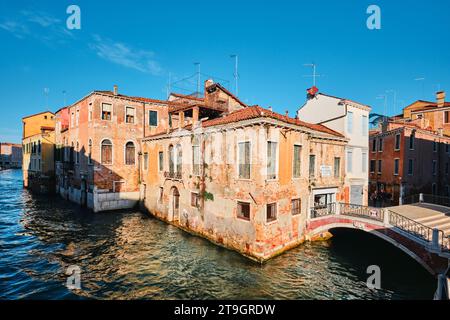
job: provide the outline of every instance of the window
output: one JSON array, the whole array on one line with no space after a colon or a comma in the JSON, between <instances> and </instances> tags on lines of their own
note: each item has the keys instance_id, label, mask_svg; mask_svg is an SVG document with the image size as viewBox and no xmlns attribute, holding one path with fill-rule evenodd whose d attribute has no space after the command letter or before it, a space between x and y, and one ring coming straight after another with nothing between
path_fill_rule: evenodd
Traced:
<instances>
[{"instance_id":1,"label":"window","mask_svg":"<svg viewBox=\"0 0 450 320\"><path fill-rule=\"evenodd\" d=\"M353 133L353 112L348 112L347 119L347 129L348 133Z\"/></svg>"},{"instance_id":2,"label":"window","mask_svg":"<svg viewBox=\"0 0 450 320\"><path fill-rule=\"evenodd\" d=\"M347 172L351 173L353 169L353 151L349 150L347 152Z\"/></svg>"},{"instance_id":3,"label":"window","mask_svg":"<svg viewBox=\"0 0 450 320\"><path fill-rule=\"evenodd\" d=\"M135 163L135 147L133 142L127 142L125 146L125 164L128 165L134 165Z\"/></svg>"},{"instance_id":4,"label":"window","mask_svg":"<svg viewBox=\"0 0 450 320\"><path fill-rule=\"evenodd\" d=\"M378 174L381 174L382 172L382 160L378 160Z\"/></svg>"},{"instance_id":5,"label":"window","mask_svg":"<svg viewBox=\"0 0 450 320\"><path fill-rule=\"evenodd\" d=\"M409 148L410 150L414 150L415 140L415 132L412 132L409 139Z\"/></svg>"},{"instance_id":6,"label":"window","mask_svg":"<svg viewBox=\"0 0 450 320\"><path fill-rule=\"evenodd\" d=\"M40 154L41 152L41 142L39 139L38 142L37 153Z\"/></svg>"},{"instance_id":7,"label":"window","mask_svg":"<svg viewBox=\"0 0 450 320\"><path fill-rule=\"evenodd\" d=\"M93 120L93 108L92 103L89 103L88 112L88 120L89 122Z\"/></svg>"},{"instance_id":8,"label":"window","mask_svg":"<svg viewBox=\"0 0 450 320\"><path fill-rule=\"evenodd\" d=\"M164 169L162 168L164 168L163 164L164 164L163 160L164 158L163 153L164 152L160 151L158 156L160 157L158 157L159 163L159 170L161 173Z\"/></svg>"},{"instance_id":9,"label":"window","mask_svg":"<svg viewBox=\"0 0 450 320\"><path fill-rule=\"evenodd\" d=\"M175 171L175 167L174 169L175 163L174 157L175 157L174 149L173 145L170 145L169 148L169 171L170 173L174 173Z\"/></svg>"},{"instance_id":10,"label":"window","mask_svg":"<svg viewBox=\"0 0 450 320\"><path fill-rule=\"evenodd\" d=\"M334 176L335 178L339 178L340 176L340 169L341 171L340 164L340 159L339 157L335 157L334 160Z\"/></svg>"},{"instance_id":11,"label":"window","mask_svg":"<svg viewBox=\"0 0 450 320\"><path fill-rule=\"evenodd\" d=\"M435 195L437 194L437 187L436 183L433 183L432 186L432 194Z\"/></svg>"},{"instance_id":12,"label":"window","mask_svg":"<svg viewBox=\"0 0 450 320\"><path fill-rule=\"evenodd\" d=\"M71 127L74 127L75 123L75 116L73 111L71 114L71 122L70 120L71 124L70 122Z\"/></svg>"},{"instance_id":13,"label":"window","mask_svg":"<svg viewBox=\"0 0 450 320\"><path fill-rule=\"evenodd\" d=\"M250 220L250 203L238 201L237 204L237 217L241 219L248 220Z\"/></svg>"},{"instance_id":14,"label":"window","mask_svg":"<svg viewBox=\"0 0 450 320\"><path fill-rule=\"evenodd\" d=\"M126 123L133 124L134 124L135 120L135 109L131 107L126 107L126 112L125 117Z\"/></svg>"},{"instance_id":15,"label":"window","mask_svg":"<svg viewBox=\"0 0 450 320\"><path fill-rule=\"evenodd\" d=\"M370 173L375 173L376 167L376 160L370 160Z\"/></svg>"},{"instance_id":16,"label":"window","mask_svg":"<svg viewBox=\"0 0 450 320\"><path fill-rule=\"evenodd\" d=\"M401 160L397 159L394 159L394 175L398 175L399 173L399 161Z\"/></svg>"},{"instance_id":17,"label":"window","mask_svg":"<svg viewBox=\"0 0 450 320\"><path fill-rule=\"evenodd\" d=\"M144 153L143 157L144 159L144 170L147 170L148 168L148 153Z\"/></svg>"},{"instance_id":18,"label":"window","mask_svg":"<svg viewBox=\"0 0 450 320\"><path fill-rule=\"evenodd\" d=\"M446 124L450 123L450 111L444 111L444 123Z\"/></svg>"},{"instance_id":19,"label":"window","mask_svg":"<svg viewBox=\"0 0 450 320\"><path fill-rule=\"evenodd\" d=\"M106 139L107 140L103 140L101 144L101 163L107 165L111 165L112 163L112 144L110 140Z\"/></svg>"},{"instance_id":20,"label":"window","mask_svg":"<svg viewBox=\"0 0 450 320\"><path fill-rule=\"evenodd\" d=\"M76 110L76 125L78 128L79 124L79 118L80 114L79 110Z\"/></svg>"},{"instance_id":21,"label":"window","mask_svg":"<svg viewBox=\"0 0 450 320\"><path fill-rule=\"evenodd\" d=\"M268 141L267 144L267 179L270 180L276 179L277 176L276 171L277 142Z\"/></svg>"},{"instance_id":22,"label":"window","mask_svg":"<svg viewBox=\"0 0 450 320\"><path fill-rule=\"evenodd\" d=\"M434 140L433 143L433 152L437 152L438 147L437 149L437 147L438 145L436 140Z\"/></svg>"},{"instance_id":23,"label":"window","mask_svg":"<svg viewBox=\"0 0 450 320\"><path fill-rule=\"evenodd\" d=\"M110 104L103 103L102 106L102 110L101 119L104 120L108 120L108 121L112 120L112 105Z\"/></svg>"},{"instance_id":24,"label":"window","mask_svg":"<svg viewBox=\"0 0 450 320\"><path fill-rule=\"evenodd\" d=\"M80 155L79 142L77 142L76 145L75 156L76 154L76 163L79 164L80 162Z\"/></svg>"},{"instance_id":25,"label":"window","mask_svg":"<svg viewBox=\"0 0 450 320\"><path fill-rule=\"evenodd\" d=\"M400 150L400 134L396 134L395 139L395 150Z\"/></svg>"},{"instance_id":26,"label":"window","mask_svg":"<svg viewBox=\"0 0 450 320\"><path fill-rule=\"evenodd\" d=\"M361 124L362 136L367 137L368 135L368 117L364 115L361 118Z\"/></svg>"},{"instance_id":27,"label":"window","mask_svg":"<svg viewBox=\"0 0 450 320\"><path fill-rule=\"evenodd\" d=\"M149 113L149 125L152 126L157 126L158 124L158 112L156 111L150 110Z\"/></svg>"},{"instance_id":28,"label":"window","mask_svg":"<svg viewBox=\"0 0 450 320\"><path fill-rule=\"evenodd\" d=\"M250 146L251 148L250 142L242 142L238 144L238 157L239 159L238 163L239 167L238 170L238 174L239 178L246 179L250 179Z\"/></svg>"},{"instance_id":29,"label":"window","mask_svg":"<svg viewBox=\"0 0 450 320\"><path fill-rule=\"evenodd\" d=\"M197 208L199 208L200 199L199 198L199 194L195 192L191 192L191 206Z\"/></svg>"},{"instance_id":30,"label":"window","mask_svg":"<svg viewBox=\"0 0 450 320\"><path fill-rule=\"evenodd\" d=\"M376 143L376 139L375 137L372 141L372 152L376 152L377 148L376 150L377 144Z\"/></svg>"},{"instance_id":31,"label":"window","mask_svg":"<svg viewBox=\"0 0 450 320\"><path fill-rule=\"evenodd\" d=\"M200 146L198 145L194 145L192 146L193 162L193 174L196 175L200 175Z\"/></svg>"},{"instance_id":32,"label":"window","mask_svg":"<svg viewBox=\"0 0 450 320\"><path fill-rule=\"evenodd\" d=\"M275 221L277 218L277 204L275 203L270 203L272 204L267 204L266 209L266 221L269 222Z\"/></svg>"},{"instance_id":33,"label":"window","mask_svg":"<svg viewBox=\"0 0 450 320\"><path fill-rule=\"evenodd\" d=\"M159 197L158 199L161 204L163 201L164 192L164 188L162 187L160 187L159 190Z\"/></svg>"},{"instance_id":34,"label":"window","mask_svg":"<svg viewBox=\"0 0 450 320\"><path fill-rule=\"evenodd\" d=\"M408 162L408 175L413 175L414 165L413 159L409 159Z\"/></svg>"},{"instance_id":35,"label":"window","mask_svg":"<svg viewBox=\"0 0 450 320\"><path fill-rule=\"evenodd\" d=\"M88 144L88 164L92 164L92 141L93 140L89 139Z\"/></svg>"},{"instance_id":36,"label":"window","mask_svg":"<svg viewBox=\"0 0 450 320\"><path fill-rule=\"evenodd\" d=\"M448 142L446 142L445 147L445 152L448 153L449 153L450 150Z\"/></svg>"},{"instance_id":37,"label":"window","mask_svg":"<svg viewBox=\"0 0 450 320\"><path fill-rule=\"evenodd\" d=\"M176 165L176 169L178 173L181 173L182 171L182 148L180 144L178 144L176 149L177 149Z\"/></svg>"},{"instance_id":38,"label":"window","mask_svg":"<svg viewBox=\"0 0 450 320\"><path fill-rule=\"evenodd\" d=\"M432 165L432 174L435 175L437 174L437 161L435 160L433 160Z\"/></svg>"},{"instance_id":39,"label":"window","mask_svg":"<svg viewBox=\"0 0 450 320\"><path fill-rule=\"evenodd\" d=\"M368 157L366 152L362 152L362 172L365 173L367 172L368 158Z\"/></svg>"},{"instance_id":40,"label":"window","mask_svg":"<svg viewBox=\"0 0 450 320\"><path fill-rule=\"evenodd\" d=\"M310 177L314 177L315 175L315 155L310 155L309 158L309 175Z\"/></svg>"},{"instance_id":41,"label":"window","mask_svg":"<svg viewBox=\"0 0 450 320\"><path fill-rule=\"evenodd\" d=\"M383 151L383 138L380 138L379 141L378 147L378 151L381 152Z\"/></svg>"},{"instance_id":42,"label":"window","mask_svg":"<svg viewBox=\"0 0 450 320\"><path fill-rule=\"evenodd\" d=\"M303 148L299 145L294 145L293 165L293 177L296 178L300 177L301 175L301 148Z\"/></svg>"},{"instance_id":43,"label":"window","mask_svg":"<svg viewBox=\"0 0 450 320\"><path fill-rule=\"evenodd\" d=\"M291 214L293 215L297 215L301 213L301 199L294 199L292 200L291 201Z\"/></svg>"}]
</instances>

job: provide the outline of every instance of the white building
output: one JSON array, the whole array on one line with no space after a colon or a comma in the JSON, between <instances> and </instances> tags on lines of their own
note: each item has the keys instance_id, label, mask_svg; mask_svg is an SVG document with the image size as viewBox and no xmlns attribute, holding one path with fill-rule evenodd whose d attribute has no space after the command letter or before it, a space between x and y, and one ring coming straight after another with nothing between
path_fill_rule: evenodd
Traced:
<instances>
[{"instance_id":1,"label":"white building","mask_svg":"<svg viewBox=\"0 0 450 320\"><path fill-rule=\"evenodd\" d=\"M368 168L369 158L368 154L369 150L369 119L370 107L353 101L319 93L312 96L310 95L306 103L299 109L297 114L298 118L304 121L317 124L322 124L346 136L349 140L346 150L345 169L346 167L345 194L346 202L354 204L364 205L368 205Z\"/></svg>"}]
</instances>

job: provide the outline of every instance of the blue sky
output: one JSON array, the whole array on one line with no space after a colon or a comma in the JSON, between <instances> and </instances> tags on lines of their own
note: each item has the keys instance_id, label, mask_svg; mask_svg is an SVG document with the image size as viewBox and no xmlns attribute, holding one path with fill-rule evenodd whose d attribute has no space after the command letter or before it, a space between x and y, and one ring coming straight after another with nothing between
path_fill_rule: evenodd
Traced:
<instances>
[{"instance_id":1,"label":"blue sky","mask_svg":"<svg viewBox=\"0 0 450 320\"><path fill-rule=\"evenodd\" d=\"M312 79L304 76L312 71L303 64L315 62L322 77L317 79L317 85L322 92L359 101L372 106L375 112L384 112L384 100L376 97L392 89L397 92L397 109L417 99L434 100L437 89L450 91L450 24L448 20L449 0L417 1L348 0L296 1L162 1L50 0L32 1L10 0L0 2L0 40L2 44L0 64L0 92L1 96L0 141L20 142L21 136L21 117L47 109L47 103L43 88L49 88L48 108L53 111L82 97L93 90L110 90L117 83L120 93L165 99L169 72L174 80L195 74L194 62L200 62L202 73L231 81L224 84L233 91L233 61L229 54L239 54L239 96L245 102L273 108L282 114L288 109L291 115L305 101L305 90L311 86ZM70 31L66 28L67 6L75 4L81 8L81 30ZM369 30L366 26L367 8L371 3L381 7L381 30ZM393 114L393 93L388 93L388 112ZM195 81L181 86L195 92ZM416 78L426 78L415 82Z\"/></svg>"}]
</instances>

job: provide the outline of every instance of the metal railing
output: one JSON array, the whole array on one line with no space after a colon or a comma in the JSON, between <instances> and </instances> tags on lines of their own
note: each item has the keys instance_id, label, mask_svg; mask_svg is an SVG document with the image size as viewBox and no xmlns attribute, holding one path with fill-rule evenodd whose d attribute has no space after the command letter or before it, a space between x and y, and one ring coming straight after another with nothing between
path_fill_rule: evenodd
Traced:
<instances>
[{"instance_id":1,"label":"metal railing","mask_svg":"<svg viewBox=\"0 0 450 320\"><path fill-rule=\"evenodd\" d=\"M329 203L331 204L316 206L311 208L311 218L317 218L326 216L333 215L336 213L336 203Z\"/></svg>"},{"instance_id":2,"label":"metal railing","mask_svg":"<svg viewBox=\"0 0 450 320\"><path fill-rule=\"evenodd\" d=\"M175 172L165 171L164 173L164 177L168 179L181 180L182 178L182 173L180 172Z\"/></svg>"},{"instance_id":3,"label":"metal railing","mask_svg":"<svg viewBox=\"0 0 450 320\"><path fill-rule=\"evenodd\" d=\"M360 205L340 203L340 213L341 215L345 215L365 218L368 219L379 221L384 221L384 210L381 208L369 207Z\"/></svg>"},{"instance_id":4,"label":"metal railing","mask_svg":"<svg viewBox=\"0 0 450 320\"><path fill-rule=\"evenodd\" d=\"M429 227L409 218L389 210L388 209L389 217L389 224L400 229L405 232L413 236L432 244L433 240L433 228ZM441 248L446 251L450 250L449 245L449 238L445 236L444 231L436 229L438 233L438 241Z\"/></svg>"},{"instance_id":5,"label":"metal railing","mask_svg":"<svg viewBox=\"0 0 450 320\"><path fill-rule=\"evenodd\" d=\"M450 197L439 196L435 195L431 195L421 194L423 195L419 196L419 202L421 203L434 204L443 206L450 207Z\"/></svg>"}]
</instances>

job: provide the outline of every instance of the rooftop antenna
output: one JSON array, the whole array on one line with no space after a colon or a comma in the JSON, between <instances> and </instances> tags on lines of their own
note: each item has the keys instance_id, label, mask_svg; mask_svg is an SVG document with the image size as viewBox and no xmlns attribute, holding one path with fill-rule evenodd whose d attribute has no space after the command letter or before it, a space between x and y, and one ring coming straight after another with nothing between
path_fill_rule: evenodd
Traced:
<instances>
[{"instance_id":1,"label":"rooftop antenna","mask_svg":"<svg viewBox=\"0 0 450 320\"><path fill-rule=\"evenodd\" d=\"M239 76L238 71L238 56L237 54L234 54L230 55L230 57L235 59L235 66L234 75L233 73L235 80L235 93L237 97L238 95L238 80Z\"/></svg>"},{"instance_id":2,"label":"rooftop antenna","mask_svg":"<svg viewBox=\"0 0 450 320\"><path fill-rule=\"evenodd\" d=\"M302 66L308 67L312 67L313 70L313 74L311 75L305 75L305 77L312 77L313 79L313 86L316 86L316 78L321 76L320 74L319 76L316 72L317 65L314 62L310 64L305 64Z\"/></svg>"},{"instance_id":3,"label":"rooftop antenna","mask_svg":"<svg viewBox=\"0 0 450 320\"><path fill-rule=\"evenodd\" d=\"M44 93L46 100L46 106L47 110L49 108L48 103L49 88L45 87L47 88L44 88Z\"/></svg>"},{"instance_id":4,"label":"rooftop antenna","mask_svg":"<svg viewBox=\"0 0 450 320\"><path fill-rule=\"evenodd\" d=\"M420 78L415 78L414 81L420 81L422 84L421 89L422 93L421 91L421 97L424 98L424 82L425 78L423 77L418 77Z\"/></svg>"},{"instance_id":5,"label":"rooftop antenna","mask_svg":"<svg viewBox=\"0 0 450 320\"><path fill-rule=\"evenodd\" d=\"M384 99L384 107L383 118L383 122L385 122L387 117L387 95L383 94L380 94L380 95L375 98L378 99Z\"/></svg>"},{"instance_id":6,"label":"rooftop antenna","mask_svg":"<svg viewBox=\"0 0 450 320\"><path fill-rule=\"evenodd\" d=\"M390 90L386 90L386 93L393 93L393 102L394 116L397 115L396 112L397 97L397 93L396 90L392 89L388 89Z\"/></svg>"},{"instance_id":7,"label":"rooftop antenna","mask_svg":"<svg viewBox=\"0 0 450 320\"><path fill-rule=\"evenodd\" d=\"M200 66L200 62L194 62L194 65L198 66L197 67L197 92L196 96L199 97L200 97L200 84L201 80L200 76L201 78Z\"/></svg>"}]
</instances>

